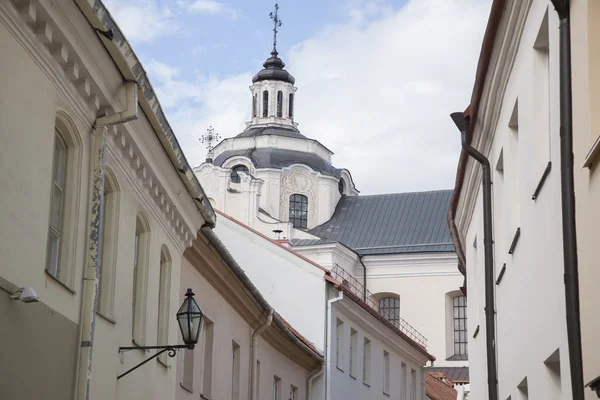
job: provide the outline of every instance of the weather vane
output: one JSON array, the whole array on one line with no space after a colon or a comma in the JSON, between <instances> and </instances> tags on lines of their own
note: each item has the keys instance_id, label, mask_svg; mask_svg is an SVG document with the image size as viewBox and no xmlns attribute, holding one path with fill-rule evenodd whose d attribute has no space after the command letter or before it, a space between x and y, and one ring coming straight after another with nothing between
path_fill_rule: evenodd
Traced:
<instances>
[{"instance_id":1,"label":"weather vane","mask_svg":"<svg viewBox=\"0 0 600 400\"><path fill-rule=\"evenodd\" d=\"M278 27L282 27L282 22L279 18L278 16L278 12L279 6L277 1L274 7L276 12L270 12L269 17L273 20L274 26L273 30L274 34L273 43L273 49L272 53L273 55L277 55L278 54L276 49L277 39Z\"/></svg>"},{"instance_id":2,"label":"weather vane","mask_svg":"<svg viewBox=\"0 0 600 400\"><path fill-rule=\"evenodd\" d=\"M208 159L212 160L213 154L214 144L221 138L219 134L214 132L214 129L211 125L207 130L207 131L200 139L203 144L206 143L207 155L207 159Z\"/></svg>"}]
</instances>

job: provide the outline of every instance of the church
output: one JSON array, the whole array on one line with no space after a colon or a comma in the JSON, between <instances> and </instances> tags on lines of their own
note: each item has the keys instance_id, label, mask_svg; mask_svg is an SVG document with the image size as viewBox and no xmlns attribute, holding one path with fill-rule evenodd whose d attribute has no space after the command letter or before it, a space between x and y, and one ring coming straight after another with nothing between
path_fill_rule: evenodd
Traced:
<instances>
[{"instance_id":1,"label":"church","mask_svg":"<svg viewBox=\"0 0 600 400\"><path fill-rule=\"evenodd\" d=\"M214 145L216 136L211 130L206 136L208 152L206 161L193 169L213 207L225 215L328 269L334 277L400 329L414 329L427 338L426 349L437 359L430 367L431 372L442 372L458 386L469 383L466 322L466 299L460 291L462 277L457 268L457 259L446 221L452 190L442 190L423 192L361 195L349 169L334 166L332 158L334 153L323 143L310 137L310 133L301 133L294 111L297 90L295 78L287 70L274 45L271 55L263 64L263 68L252 78L249 101L251 117L243 131Z\"/></svg>"}]
</instances>

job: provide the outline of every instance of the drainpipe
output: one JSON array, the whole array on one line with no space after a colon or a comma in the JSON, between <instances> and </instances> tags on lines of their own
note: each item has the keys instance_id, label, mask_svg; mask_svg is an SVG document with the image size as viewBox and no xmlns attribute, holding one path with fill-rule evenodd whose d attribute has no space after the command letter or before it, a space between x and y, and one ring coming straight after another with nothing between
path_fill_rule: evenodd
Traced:
<instances>
[{"instance_id":1,"label":"drainpipe","mask_svg":"<svg viewBox=\"0 0 600 400\"><path fill-rule=\"evenodd\" d=\"M308 400L312 400L312 386L314 379L315 379L322 375L324 372L325 365L321 363L320 367L312 372L307 379L307 387L306 385L307 390L306 399Z\"/></svg>"},{"instance_id":2,"label":"drainpipe","mask_svg":"<svg viewBox=\"0 0 600 400\"><path fill-rule=\"evenodd\" d=\"M584 395L581 338L578 275L578 262L576 232L574 176L573 167L574 160L573 155L572 97L571 78L571 48L570 25L570 0L551 0L560 18L559 30L560 34L559 44L560 62L560 135L561 161L561 184L563 240L566 320L572 392L572 400L584 400Z\"/></svg>"},{"instance_id":3,"label":"drainpipe","mask_svg":"<svg viewBox=\"0 0 600 400\"><path fill-rule=\"evenodd\" d=\"M93 150L92 154L93 170L92 193L90 213L88 261L84 272L82 294L82 303L80 315L80 342L78 348L76 391L76 400L89 400L92 371L92 354L95 330L99 277L100 273L102 245L101 241L102 235L105 165L106 140L107 126L120 124L137 119L138 104L137 99L137 82L126 82L127 106L125 111L112 115L97 118L94 125Z\"/></svg>"},{"instance_id":4,"label":"drainpipe","mask_svg":"<svg viewBox=\"0 0 600 400\"><path fill-rule=\"evenodd\" d=\"M343 300L343 292L340 291L337 297L327 300L326 321L326 348L325 352L326 360L325 383L326 388L325 395L325 400L331 399L331 378L330 380L331 372L331 356L330 352L331 346L331 334L329 333L329 329L331 326L332 320L332 316L331 311L333 303Z\"/></svg>"},{"instance_id":5,"label":"drainpipe","mask_svg":"<svg viewBox=\"0 0 600 400\"><path fill-rule=\"evenodd\" d=\"M487 368L488 376L488 396L489 400L498 400L498 387L495 342L495 321L494 280L492 221L491 170L489 160L481 153L469 144L467 137L469 129L469 118L465 117L463 112L451 113L451 117L461 133L461 141L463 150L478 162L482 166L483 202L484 236L485 280L485 300L486 334Z\"/></svg>"},{"instance_id":6,"label":"drainpipe","mask_svg":"<svg viewBox=\"0 0 600 400\"><path fill-rule=\"evenodd\" d=\"M257 356L256 352L258 337L260 337L264 331L271 325L273 318L273 309L270 309L269 313L265 322L252 333L250 345L251 347L250 354L251 352L250 363L250 382L249 386L250 396L250 400L254 400L256 397L256 391L254 387L254 384L256 380L256 362Z\"/></svg>"},{"instance_id":7,"label":"drainpipe","mask_svg":"<svg viewBox=\"0 0 600 400\"><path fill-rule=\"evenodd\" d=\"M366 301L367 281L367 270L365 265L362 260L362 257L364 256L359 256L359 261L363 267L363 279L364 283L363 294L363 301L367 302Z\"/></svg>"}]
</instances>

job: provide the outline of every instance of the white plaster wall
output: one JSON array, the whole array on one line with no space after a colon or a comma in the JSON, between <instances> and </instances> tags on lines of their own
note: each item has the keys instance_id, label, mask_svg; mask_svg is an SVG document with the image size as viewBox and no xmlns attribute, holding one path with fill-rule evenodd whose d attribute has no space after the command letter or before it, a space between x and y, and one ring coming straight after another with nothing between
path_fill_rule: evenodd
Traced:
<instances>
[{"instance_id":1,"label":"white plaster wall","mask_svg":"<svg viewBox=\"0 0 600 400\"><path fill-rule=\"evenodd\" d=\"M236 260L269 303L301 334L313 343L320 349L324 349L324 325L325 311L325 288L324 271L310 263L289 252L280 246L267 240L220 215L215 231Z\"/></svg>"},{"instance_id":2,"label":"white plaster wall","mask_svg":"<svg viewBox=\"0 0 600 400\"><path fill-rule=\"evenodd\" d=\"M533 1L529 11L517 54L501 105L498 126L492 131L493 139L489 159L495 162L498 158L500 150L504 148L504 188L513 187L518 176L516 189L502 193L502 188L496 190L494 199L496 218L500 218L498 213L499 203L503 202L501 212L512 217L495 221L495 278L505 262L506 271L496 290L498 380L500 398L523 398L516 387L527 377L529 398L560 399L571 399L565 320L561 223L558 99L558 18L547 0ZM464 192L458 208L462 214L456 219L467 222L459 226L465 238L468 280L469 355L472 393L476 398L487 399L485 339L483 241L481 207L481 192L476 197L476 206L472 214L464 215ZM550 30L550 153L548 153L548 136L537 132L541 125L534 112L535 102L531 77L534 72L532 48L546 10L548 11ZM518 128L518 153L513 152L516 144L511 142L508 124L517 98L519 115ZM540 179L546 161L552 161L552 169L535 202L531 197ZM556 350L560 351L560 377L553 373L544 363ZM507 252L518 226L522 231L513 255ZM476 338L471 337L479 324L480 330ZM507 173L512 167L518 174ZM546 152L545 160L537 154ZM483 119L490 117L480 114ZM473 246L476 238L477 248Z\"/></svg>"}]
</instances>

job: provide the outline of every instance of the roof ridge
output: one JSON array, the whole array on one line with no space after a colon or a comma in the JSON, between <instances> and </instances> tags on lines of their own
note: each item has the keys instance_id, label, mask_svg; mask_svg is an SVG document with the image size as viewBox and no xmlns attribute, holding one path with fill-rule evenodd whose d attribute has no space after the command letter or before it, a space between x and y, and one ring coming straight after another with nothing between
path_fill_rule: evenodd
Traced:
<instances>
[{"instance_id":1,"label":"roof ridge","mask_svg":"<svg viewBox=\"0 0 600 400\"><path fill-rule=\"evenodd\" d=\"M455 189L435 189L431 190L418 191L400 192L387 193L373 194L369 194L354 196L346 196L349 197L358 197L356 198L373 197L391 195L417 194L432 193L447 192L451 192Z\"/></svg>"}]
</instances>

